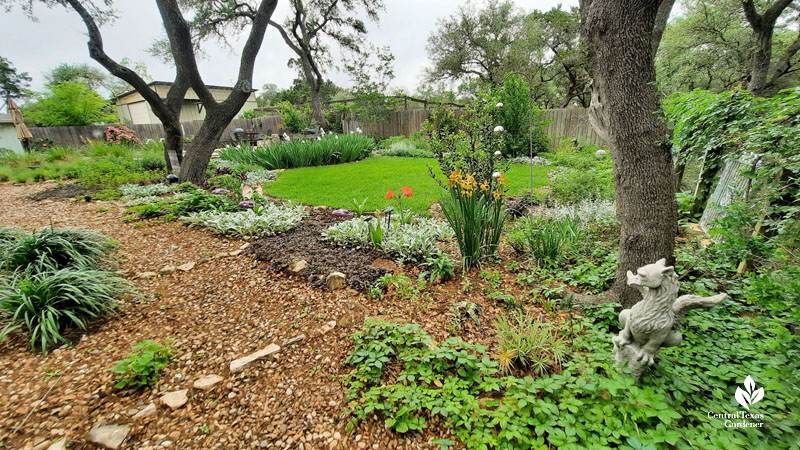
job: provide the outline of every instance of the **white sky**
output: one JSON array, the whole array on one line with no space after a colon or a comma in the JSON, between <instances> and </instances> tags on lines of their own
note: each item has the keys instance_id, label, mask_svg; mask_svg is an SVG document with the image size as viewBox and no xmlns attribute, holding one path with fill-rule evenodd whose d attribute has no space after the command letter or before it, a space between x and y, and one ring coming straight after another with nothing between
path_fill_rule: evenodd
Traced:
<instances>
[{"instance_id":1,"label":"white sky","mask_svg":"<svg viewBox=\"0 0 800 450\"><path fill-rule=\"evenodd\" d=\"M42 89L44 82L44 74L60 63L87 63L100 68L88 55L85 27L75 12L60 7L49 9L40 4L35 7L36 22L30 20L18 8L6 13L0 8L0 28L3 42L0 55L10 60L19 71L27 72L33 78L32 89ZM377 46L389 46L396 58L394 66L395 76L392 86L414 92L420 82L423 69L427 63L426 40L434 29L438 18L450 16L460 5L465 4L465 0L385 0L386 8L378 25L368 22L368 39ZM116 0L115 5L119 17L116 21L101 28L106 52L116 60L127 57L135 61L145 62L152 77L160 81L171 81L175 78L173 69L147 54L146 50L162 32L161 21L154 1L140 0ZM259 88L265 83L274 83L282 88L289 87L297 72L287 67L287 61L293 54L274 29L269 29L256 61L253 86ZM238 69L238 54L244 39L233 41L233 50L211 43L205 45L206 59L199 61L202 76L207 84L230 85L234 82ZM559 4L566 8L577 4L579 0L514 0L518 6L528 11L535 9L547 10ZM272 19L282 23L289 10L288 1L280 2ZM348 86L350 81L346 75L330 70L327 76L339 85Z\"/></svg>"}]
</instances>

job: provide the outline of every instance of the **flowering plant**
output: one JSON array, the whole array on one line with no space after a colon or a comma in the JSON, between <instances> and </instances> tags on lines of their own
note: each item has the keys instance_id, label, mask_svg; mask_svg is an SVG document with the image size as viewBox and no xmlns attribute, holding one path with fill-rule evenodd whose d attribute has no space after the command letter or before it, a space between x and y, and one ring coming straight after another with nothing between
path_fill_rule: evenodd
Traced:
<instances>
[{"instance_id":1,"label":"flowering plant","mask_svg":"<svg viewBox=\"0 0 800 450\"><path fill-rule=\"evenodd\" d=\"M134 131L122 123L109 125L104 132L106 142L114 144L123 144L127 145L134 144L139 144L140 140L136 136Z\"/></svg>"},{"instance_id":2,"label":"flowering plant","mask_svg":"<svg viewBox=\"0 0 800 450\"><path fill-rule=\"evenodd\" d=\"M397 210L399 215L399 219L401 223L408 223L411 217L411 211L403 209L402 203L404 198L409 198L413 197L413 193L412 189L406 186L402 186L400 192L396 195L391 189L387 191L386 195L386 199L392 200L390 199L396 198L397 200L398 206Z\"/></svg>"},{"instance_id":3,"label":"flowering plant","mask_svg":"<svg viewBox=\"0 0 800 450\"><path fill-rule=\"evenodd\" d=\"M446 178L443 184L430 169L431 176L450 194L441 202L442 212L453 230L461 252L463 269L468 269L478 264L483 257L492 255L496 251L506 215L502 204L507 190L505 173L510 163L503 156L502 150L505 146L506 131L500 120L503 104L494 102L489 94L483 94L479 99L469 104L453 126L445 127L434 127L430 124L426 125L432 149Z\"/></svg>"}]
</instances>

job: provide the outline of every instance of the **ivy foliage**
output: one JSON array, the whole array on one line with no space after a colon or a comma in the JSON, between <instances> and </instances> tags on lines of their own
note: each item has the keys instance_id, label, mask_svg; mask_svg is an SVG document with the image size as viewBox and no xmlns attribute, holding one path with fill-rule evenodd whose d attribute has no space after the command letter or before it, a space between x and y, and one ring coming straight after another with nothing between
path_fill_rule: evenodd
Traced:
<instances>
[{"instance_id":1,"label":"ivy foliage","mask_svg":"<svg viewBox=\"0 0 800 450\"><path fill-rule=\"evenodd\" d=\"M384 419L386 426L400 433L424 429L435 423L446 423L450 432L469 449L574 449L749 448L764 449L789 448L800 439L796 406L800 400L800 368L798 339L779 320L746 314L742 307L730 301L724 306L691 314L685 322L686 331L683 345L660 352L659 363L636 384L614 366L610 339L617 321L613 304L591 309L573 331L573 357L563 364L563 372L540 377L499 376L497 363L489 358L485 347L450 338L438 345L417 325L368 320L363 330L353 335L354 348L347 361L355 369L344 379L353 426L373 415ZM751 413L766 415L763 428L727 428L723 419L709 418L709 413L735 413L741 409L734 399L735 388L749 375L767 390L763 400L751 406ZM386 377L390 367L397 368L397 377Z\"/></svg>"}]
</instances>

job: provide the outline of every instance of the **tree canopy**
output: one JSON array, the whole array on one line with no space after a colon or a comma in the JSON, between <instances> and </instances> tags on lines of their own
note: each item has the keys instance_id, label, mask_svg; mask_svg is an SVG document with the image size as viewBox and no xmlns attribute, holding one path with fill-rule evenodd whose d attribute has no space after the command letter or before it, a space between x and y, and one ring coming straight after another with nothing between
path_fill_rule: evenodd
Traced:
<instances>
[{"instance_id":1,"label":"tree canopy","mask_svg":"<svg viewBox=\"0 0 800 450\"><path fill-rule=\"evenodd\" d=\"M38 95L36 101L23 107L25 120L31 124L39 126L86 126L116 121L117 117L113 112L110 103L93 90L83 81L64 81L50 85L47 92Z\"/></svg>"},{"instance_id":2,"label":"tree canopy","mask_svg":"<svg viewBox=\"0 0 800 450\"><path fill-rule=\"evenodd\" d=\"M31 79L26 72L19 72L10 61L0 55L0 99L4 101L8 98L16 98L21 96L29 85Z\"/></svg>"}]
</instances>

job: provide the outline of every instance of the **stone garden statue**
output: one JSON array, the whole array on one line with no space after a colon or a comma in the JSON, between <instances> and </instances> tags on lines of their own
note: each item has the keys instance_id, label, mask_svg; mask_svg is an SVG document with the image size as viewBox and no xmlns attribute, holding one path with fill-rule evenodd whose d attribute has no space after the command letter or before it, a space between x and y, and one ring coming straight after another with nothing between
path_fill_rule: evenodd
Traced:
<instances>
[{"instance_id":1,"label":"stone garden statue","mask_svg":"<svg viewBox=\"0 0 800 450\"><path fill-rule=\"evenodd\" d=\"M679 345L682 339L680 328L683 315L690 309L701 307L709 307L719 303L728 295L723 293L710 297L702 297L695 295L685 295L677 298L679 283L673 267L667 266L664 258L655 263L639 268L635 274L627 271L627 285L636 287L642 295L642 300L629 309L623 310L618 317L622 328L619 334L612 339L617 364L628 365L637 381L646 369L654 363L654 357L661 348Z\"/></svg>"}]
</instances>

